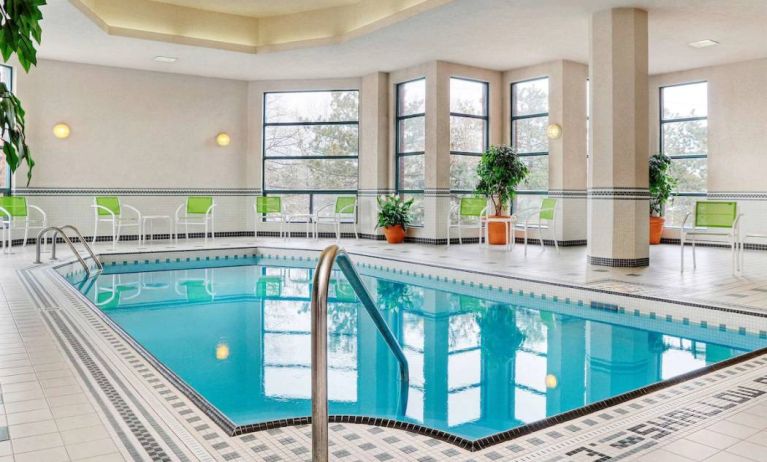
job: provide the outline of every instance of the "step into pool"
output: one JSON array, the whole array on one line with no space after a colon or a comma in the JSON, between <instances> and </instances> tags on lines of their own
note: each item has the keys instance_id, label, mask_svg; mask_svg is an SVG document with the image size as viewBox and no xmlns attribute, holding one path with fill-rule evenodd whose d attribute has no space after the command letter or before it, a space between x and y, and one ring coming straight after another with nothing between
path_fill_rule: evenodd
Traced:
<instances>
[{"instance_id":1,"label":"step into pool","mask_svg":"<svg viewBox=\"0 0 767 462\"><path fill-rule=\"evenodd\" d=\"M472 441L532 423L702 368L767 346L767 340L756 335L658 319L598 305L573 303L423 278L409 278L370 268L359 270L379 309L405 351L410 371L406 408L401 408L398 364L342 274L334 273L329 298L328 366L330 414L382 418L438 430ZM190 391L238 427L310 416L310 297L314 263L252 259L232 261L114 265L92 278L72 274L67 278L102 313Z\"/></svg>"}]
</instances>

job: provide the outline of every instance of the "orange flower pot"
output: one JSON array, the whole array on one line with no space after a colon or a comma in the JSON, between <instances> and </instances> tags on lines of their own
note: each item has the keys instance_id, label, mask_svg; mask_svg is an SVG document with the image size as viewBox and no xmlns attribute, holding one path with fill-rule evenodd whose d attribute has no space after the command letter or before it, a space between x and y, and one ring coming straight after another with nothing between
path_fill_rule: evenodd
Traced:
<instances>
[{"instance_id":1,"label":"orange flower pot","mask_svg":"<svg viewBox=\"0 0 767 462\"><path fill-rule=\"evenodd\" d=\"M400 225L390 226L384 228L384 232L387 242L391 244L399 244L404 242L405 236L405 232L404 228Z\"/></svg>"},{"instance_id":2,"label":"orange flower pot","mask_svg":"<svg viewBox=\"0 0 767 462\"><path fill-rule=\"evenodd\" d=\"M665 219L666 218L660 217L650 216L650 244L655 245L660 244L664 227Z\"/></svg>"},{"instance_id":3,"label":"orange flower pot","mask_svg":"<svg viewBox=\"0 0 767 462\"><path fill-rule=\"evenodd\" d=\"M486 225L488 225L488 238L489 244L494 245L506 245L508 242L507 227L506 223L490 222ZM501 215L494 215L489 218L506 218L509 216Z\"/></svg>"}]
</instances>

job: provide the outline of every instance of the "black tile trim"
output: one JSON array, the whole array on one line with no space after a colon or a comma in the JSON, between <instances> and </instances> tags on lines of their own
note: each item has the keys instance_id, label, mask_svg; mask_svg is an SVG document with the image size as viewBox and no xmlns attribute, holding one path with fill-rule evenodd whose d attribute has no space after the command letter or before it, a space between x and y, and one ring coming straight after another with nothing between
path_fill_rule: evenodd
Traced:
<instances>
[{"instance_id":1,"label":"black tile trim","mask_svg":"<svg viewBox=\"0 0 767 462\"><path fill-rule=\"evenodd\" d=\"M155 187L147 188L93 187L86 188L82 187L77 188L67 187L26 187L14 189L14 194L29 196L81 196L104 195L145 196L177 196L200 195L227 196L253 196L261 194L261 188L159 188Z\"/></svg>"},{"instance_id":2,"label":"black tile trim","mask_svg":"<svg viewBox=\"0 0 767 462\"><path fill-rule=\"evenodd\" d=\"M645 267L649 266L649 257L634 259L606 258L604 257L587 256L588 263L592 265L614 267L628 267L632 268L637 267Z\"/></svg>"}]
</instances>

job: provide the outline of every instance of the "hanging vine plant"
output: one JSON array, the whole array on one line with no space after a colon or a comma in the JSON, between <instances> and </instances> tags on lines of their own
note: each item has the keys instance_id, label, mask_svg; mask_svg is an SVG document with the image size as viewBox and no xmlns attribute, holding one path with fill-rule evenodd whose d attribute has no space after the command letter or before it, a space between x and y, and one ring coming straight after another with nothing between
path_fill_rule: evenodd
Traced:
<instances>
[{"instance_id":1,"label":"hanging vine plant","mask_svg":"<svg viewBox=\"0 0 767 462\"><path fill-rule=\"evenodd\" d=\"M32 65L37 65L37 52L35 43L40 44L42 37L42 31L39 23L43 18L40 8L46 4L46 0L0 0L0 53L6 62L15 54L22 67L28 72ZM25 112L20 101L8 88L4 83L0 83L0 133L2 137L2 148L8 167L13 174L23 162L28 165L27 185L31 179L33 166L35 165L26 142L25 129Z\"/></svg>"}]
</instances>

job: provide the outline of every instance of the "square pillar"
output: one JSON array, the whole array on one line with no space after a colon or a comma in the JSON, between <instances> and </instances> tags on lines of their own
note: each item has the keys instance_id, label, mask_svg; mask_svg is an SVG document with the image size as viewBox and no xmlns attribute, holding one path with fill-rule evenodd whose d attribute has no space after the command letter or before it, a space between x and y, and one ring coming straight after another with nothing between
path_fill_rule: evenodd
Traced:
<instances>
[{"instance_id":1,"label":"square pillar","mask_svg":"<svg viewBox=\"0 0 767 462\"><path fill-rule=\"evenodd\" d=\"M591 264L609 266L636 267L649 265L649 240L648 141L649 137L648 118L648 44L647 11L631 8L616 8L595 13L592 18L590 43L591 127L592 158L589 167L588 202L588 259Z\"/></svg>"},{"instance_id":2,"label":"square pillar","mask_svg":"<svg viewBox=\"0 0 767 462\"><path fill-rule=\"evenodd\" d=\"M382 236L382 230L374 230L377 220L377 214L378 208L376 200L377 195L390 194L394 192L393 185L389 185L389 170L390 166L389 147L389 104L388 100L389 82L389 74L381 72L378 72L362 76L360 98L359 182L358 203L358 216L360 233L366 237L377 237Z\"/></svg>"}]
</instances>

